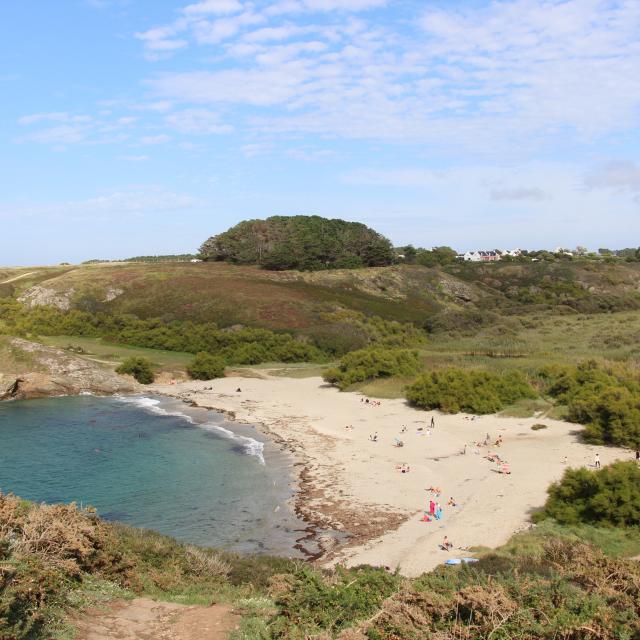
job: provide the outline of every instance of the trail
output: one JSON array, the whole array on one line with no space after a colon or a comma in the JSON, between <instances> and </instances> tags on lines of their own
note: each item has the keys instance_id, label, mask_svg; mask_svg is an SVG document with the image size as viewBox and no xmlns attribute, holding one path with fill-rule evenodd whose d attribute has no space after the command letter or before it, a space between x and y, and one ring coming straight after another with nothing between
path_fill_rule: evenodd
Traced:
<instances>
[{"instance_id":1,"label":"trail","mask_svg":"<svg viewBox=\"0 0 640 640\"><path fill-rule=\"evenodd\" d=\"M1 284L7 284L36 273L35 271L31 272L25 273L6 280L0 283Z\"/></svg>"},{"instance_id":2,"label":"trail","mask_svg":"<svg viewBox=\"0 0 640 640\"><path fill-rule=\"evenodd\" d=\"M232 613L231 607L227 605L199 606L189 606L171 603L158 602L145 598L137 598L131 601L119 601L111 604L107 610L91 610L76 622L78 631L77 640L226 640L231 631L237 628L239 619Z\"/></svg>"}]
</instances>

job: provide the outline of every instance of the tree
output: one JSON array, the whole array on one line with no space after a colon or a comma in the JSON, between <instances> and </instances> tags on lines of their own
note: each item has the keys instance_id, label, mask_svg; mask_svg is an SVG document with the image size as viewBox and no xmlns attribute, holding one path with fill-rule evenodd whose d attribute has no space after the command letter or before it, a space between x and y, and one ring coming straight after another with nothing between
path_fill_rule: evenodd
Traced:
<instances>
[{"instance_id":1,"label":"tree","mask_svg":"<svg viewBox=\"0 0 640 640\"><path fill-rule=\"evenodd\" d=\"M449 246L441 246L428 250L420 250L416 258L416 262L424 266L430 267L439 265L442 266L450 264L456 260L457 252Z\"/></svg>"},{"instance_id":2,"label":"tree","mask_svg":"<svg viewBox=\"0 0 640 640\"><path fill-rule=\"evenodd\" d=\"M223 377L225 368L225 362L221 357L205 352L199 352L187 367L187 372L192 379L201 380L208 380Z\"/></svg>"},{"instance_id":3,"label":"tree","mask_svg":"<svg viewBox=\"0 0 640 640\"><path fill-rule=\"evenodd\" d=\"M240 264L256 264L270 270L283 270L288 269L311 270L381 266L393 264L395 257L391 243L384 237L364 224L336 219L329 219L318 216L275 216L262 220L251 220L242 222L222 234L210 238L201 246L200 255L206 260L225 261Z\"/></svg>"},{"instance_id":4,"label":"tree","mask_svg":"<svg viewBox=\"0 0 640 640\"><path fill-rule=\"evenodd\" d=\"M145 358L141 357L132 357L125 360L116 370L117 373L122 374L130 374L141 384L149 384L153 382L155 378L151 362Z\"/></svg>"}]
</instances>

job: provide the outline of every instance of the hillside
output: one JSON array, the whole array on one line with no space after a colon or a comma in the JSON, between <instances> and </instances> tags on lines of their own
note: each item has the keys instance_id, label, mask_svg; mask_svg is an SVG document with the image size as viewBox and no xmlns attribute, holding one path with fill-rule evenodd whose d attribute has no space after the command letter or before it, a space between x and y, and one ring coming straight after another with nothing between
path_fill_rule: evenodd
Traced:
<instances>
[{"instance_id":1,"label":"hillside","mask_svg":"<svg viewBox=\"0 0 640 640\"><path fill-rule=\"evenodd\" d=\"M277 329L303 330L322 323L322 314L342 307L389 319L411 322L437 330L465 329L485 323L496 313L500 315L588 313L640 309L640 263L611 264L586 262L564 263L540 263L475 265L455 263L444 268L403 265L376 268L314 272L270 272L251 266L234 266L222 263L113 263L42 269L5 270L6 281L24 273L29 275L1 285L0 295L18 297L30 304L49 304L65 309L72 308L113 313L131 313L143 318L186 319L196 322L212 321L222 327L240 324Z\"/></svg>"},{"instance_id":2,"label":"hillside","mask_svg":"<svg viewBox=\"0 0 640 640\"><path fill-rule=\"evenodd\" d=\"M0 582L0 638L16 640L76 637L76 630L98 634L89 637L150 637L195 638L204 636L186 632L184 621L200 622L203 632L208 624L239 626L232 637L241 640L296 640L309 637L348 640L415 638L520 638L526 639L587 638L636 638L639 632L640 564L623 557L638 551L638 538L634 532L588 526L562 527L548 521L533 531L514 536L508 544L493 552L478 550L480 561L475 564L441 568L412 580L379 568L365 567L325 571L293 561L267 557L250 557L184 545L155 533L102 522L91 509L81 510L74 505L37 506L0 492L0 532L2 571Z\"/></svg>"}]
</instances>

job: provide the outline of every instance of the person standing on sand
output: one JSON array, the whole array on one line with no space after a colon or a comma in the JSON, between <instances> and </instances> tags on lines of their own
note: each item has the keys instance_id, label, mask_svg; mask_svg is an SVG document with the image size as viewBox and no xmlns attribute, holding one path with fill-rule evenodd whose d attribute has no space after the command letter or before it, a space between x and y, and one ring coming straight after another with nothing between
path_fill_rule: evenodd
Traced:
<instances>
[{"instance_id":1,"label":"person standing on sand","mask_svg":"<svg viewBox=\"0 0 640 640\"><path fill-rule=\"evenodd\" d=\"M600 458L598 453L596 453L595 456L595 468L599 469L601 466Z\"/></svg>"},{"instance_id":2,"label":"person standing on sand","mask_svg":"<svg viewBox=\"0 0 640 640\"><path fill-rule=\"evenodd\" d=\"M435 515L435 511L436 503L431 499L429 502L429 512L431 516L434 516Z\"/></svg>"},{"instance_id":3,"label":"person standing on sand","mask_svg":"<svg viewBox=\"0 0 640 640\"><path fill-rule=\"evenodd\" d=\"M435 420L433 415L431 418L431 420L430 425L431 429L435 428Z\"/></svg>"},{"instance_id":4,"label":"person standing on sand","mask_svg":"<svg viewBox=\"0 0 640 640\"><path fill-rule=\"evenodd\" d=\"M635 455L636 463L640 463L640 449L638 449L637 451L636 449Z\"/></svg>"}]
</instances>

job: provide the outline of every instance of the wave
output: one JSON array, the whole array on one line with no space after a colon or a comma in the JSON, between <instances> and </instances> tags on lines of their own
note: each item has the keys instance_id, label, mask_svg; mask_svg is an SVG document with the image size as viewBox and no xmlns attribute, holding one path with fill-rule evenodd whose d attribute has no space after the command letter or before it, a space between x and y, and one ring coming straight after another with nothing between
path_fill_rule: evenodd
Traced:
<instances>
[{"instance_id":1,"label":"wave","mask_svg":"<svg viewBox=\"0 0 640 640\"><path fill-rule=\"evenodd\" d=\"M264 454L264 443L247 436L243 436L235 433L232 431L214 423L204 423L197 426L219 433L230 440L239 442L242 446L243 450L247 455L251 455L257 457L262 465L266 465Z\"/></svg>"},{"instance_id":2,"label":"wave","mask_svg":"<svg viewBox=\"0 0 640 640\"><path fill-rule=\"evenodd\" d=\"M123 403L132 404L138 407L146 410L157 415L178 417L192 424L196 424L195 420L186 414L179 411L169 411L160 406L161 400L142 396L143 397L119 396L116 398Z\"/></svg>"},{"instance_id":3,"label":"wave","mask_svg":"<svg viewBox=\"0 0 640 640\"><path fill-rule=\"evenodd\" d=\"M226 438L240 443L245 454L257 457L262 465L266 465L264 454L264 443L247 436L240 435L224 427L213 422L199 423L188 415L178 411L168 411L161 406L161 400L144 396L115 396L118 400L124 403L131 404L148 411L157 415L179 417L198 427L217 432Z\"/></svg>"}]
</instances>

